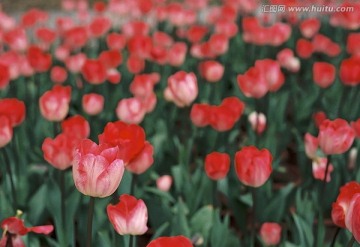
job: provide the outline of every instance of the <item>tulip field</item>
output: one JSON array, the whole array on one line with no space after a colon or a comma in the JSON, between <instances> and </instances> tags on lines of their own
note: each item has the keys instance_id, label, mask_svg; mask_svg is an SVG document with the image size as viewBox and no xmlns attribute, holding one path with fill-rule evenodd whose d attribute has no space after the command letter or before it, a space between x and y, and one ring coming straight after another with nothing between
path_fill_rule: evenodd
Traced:
<instances>
[{"instance_id":1,"label":"tulip field","mask_svg":"<svg viewBox=\"0 0 360 247\"><path fill-rule=\"evenodd\" d=\"M293 247L341 247L360 246L360 93L360 2L349 0L218 0L183 0L179 1L159 0L61 0L61 9L46 11L40 8L26 9L13 13L0 6L0 247L251 247L270 246Z\"/></svg>"}]
</instances>

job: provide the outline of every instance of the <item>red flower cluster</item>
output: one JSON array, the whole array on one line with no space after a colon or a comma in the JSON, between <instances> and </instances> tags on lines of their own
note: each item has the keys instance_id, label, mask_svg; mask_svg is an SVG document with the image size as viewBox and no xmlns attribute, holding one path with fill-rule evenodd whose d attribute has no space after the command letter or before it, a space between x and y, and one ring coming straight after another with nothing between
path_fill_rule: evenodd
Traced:
<instances>
[{"instance_id":1,"label":"red flower cluster","mask_svg":"<svg viewBox=\"0 0 360 247\"><path fill-rule=\"evenodd\" d=\"M240 118L245 108L245 104L240 100L236 96L230 97L225 98L219 106L215 106L206 104L205 103L201 104L193 104L190 115L191 121L198 127L204 127L209 125L213 128L218 131L227 131L233 128L235 124Z\"/></svg>"}]
</instances>

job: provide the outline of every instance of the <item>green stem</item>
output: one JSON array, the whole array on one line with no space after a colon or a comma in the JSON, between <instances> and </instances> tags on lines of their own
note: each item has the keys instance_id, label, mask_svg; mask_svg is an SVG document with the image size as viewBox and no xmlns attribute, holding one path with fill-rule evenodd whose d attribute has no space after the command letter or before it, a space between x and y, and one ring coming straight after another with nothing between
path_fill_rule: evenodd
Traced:
<instances>
[{"instance_id":1,"label":"green stem","mask_svg":"<svg viewBox=\"0 0 360 247\"><path fill-rule=\"evenodd\" d=\"M213 205L214 207L218 207L219 205L217 198L217 183L218 183L217 181L213 181Z\"/></svg>"},{"instance_id":2,"label":"green stem","mask_svg":"<svg viewBox=\"0 0 360 247\"><path fill-rule=\"evenodd\" d=\"M352 237L349 242L348 241L347 247L352 247L355 241L355 239L353 235Z\"/></svg>"},{"instance_id":3,"label":"green stem","mask_svg":"<svg viewBox=\"0 0 360 247\"><path fill-rule=\"evenodd\" d=\"M334 246L338 235L339 235L341 228L339 227L337 227L336 231L332 240L330 247L333 247Z\"/></svg>"},{"instance_id":4,"label":"green stem","mask_svg":"<svg viewBox=\"0 0 360 247\"><path fill-rule=\"evenodd\" d=\"M251 225L251 246L254 247L255 245L255 234L256 218L256 190L255 188L251 188L251 192L253 201L253 215Z\"/></svg>"},{"instance_id":5,"label":"green stem","mask_svg":"<svg viewBox=\"0 0 360 247\"><path fill-rule=\"evenodd\" d=\"M135 247L136 245L136 236L134 235L130 235L129 238L130 238L129 243L129 247Z\"/></svg>"},{"instance_id":6,"label":"green stem","mask_svg":"<svg viewBox=\"0 0 360 247\"><path fill-rule=\"evenodd\" d=\"M90 197L89 207L87 223L87 236L86 247L91 247L92 237L92 227L93 219L94 209L95 199L94 197Z\"/></svg>"},{"instance_id":7,"label":"green stem","mask_svg":"<svg viewBox=\"0 0 360 247\"><path fill-rule=\"evenodd\" d=\"M13 176L11 168L10 161L9 159L6 151L4 147L3 150L3 155L5 163L6 169L7 172L10 180L10 184L13 201L13 204L15 212L16 212L18 206L17 199L17 195L14 183Z\"/></svg>"},{"instance_id":8,"label":"green stem","mask_svg":"<svg viewBox=\"0 0 360 247\"><path fill-rule=\"evenodd\" d=\"M323 204L324 196L326 188L327 181L326 180L328 173L329 168L331 161L331 155L329 155L328 158L325 171L324 177L322 181L322 187L320 197L320 208Z\"/></svg>"},{"instance_id":9,"label":"green stem","mask_svg":"<svg viewBox=\"0 0 360 247\"><path fill-rule=\"evenodd\" d=\"M130 193L132 196L134 193L136 188L137 180L138 175L136 174L132 174L132 178L131 182Z\"/></svg>"},{"instance_id":10,"label":"green stem","mask_svg":"<svg viewBox=\"0 0 360 247\"><path fill-rule=\"evenodd\" d=\"M59 181L61 196L61 212L62 228L65 229L65 214L66 216L65 209L65 171L59 171Z\"/></svg>"}]
</instances>

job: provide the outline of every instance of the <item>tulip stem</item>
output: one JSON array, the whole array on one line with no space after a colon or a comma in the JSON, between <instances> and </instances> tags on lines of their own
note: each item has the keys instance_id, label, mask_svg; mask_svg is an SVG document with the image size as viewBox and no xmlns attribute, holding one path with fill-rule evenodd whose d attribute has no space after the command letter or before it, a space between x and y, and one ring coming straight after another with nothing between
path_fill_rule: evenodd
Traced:
<instances>
[{"instance_id":1,"label":"tulip stem","mask_svg":"<svg viewBox=\"0 0 360 247\"><path fill-rule=\"evenodd\" d=\"M322 181L322 187L320 197L320 207L322 206L325 192L327 181L326 181L328 174L329 167L331 162L331 157L329 154L328 158L325 171L324 177Z\"/></svg>"},{"instance_id":2,"label":"tulip stem","mask_svg":"<svg viewBox=\"0 0 360 247\"><path fill-rule=\"evenodd\" d=\"M88 216L87 223L87 242L86 247L91 247L92 237L92 225L94 209L95 199L94 197L90 197L89 206Z\"/></svg>"},{"instance_id":3,"label":"tulip stem","mask_svg":"<svg viewBox=\"0 0 360 247\"><path fill-rule=\"evenodd\" d=\"M130 235L129 238L130 238L129 243L129 247L135 247L136 245L136 236L134 235Z\"/></svg>"},{"instance_id":4,"label":"tulip stem","mask_svg":"<svg viewBox=\"0 0 360 247\"><path fill-rule=\"evenodd\" d=\"M355 239L353 235L352 237L349 242L348 241L347 247L352 247L355 241Z\"/></svg>"},{"instance_id":5,"label":"tulip stem","mask_svg":"<svg viewBox=\"0 0 360 247\"><path fill-rule=\"evenodd\" d=\"M220 206L219 205L217 198L217 181L213 181L213 203L214 207Z\"/></svg>"},{"instance_id":6,"label":"tulip stem","mask_svg":"<svg viewBox=\"0 0 360 247\"><path fill-rule=\"evenodd\" d=\"M58 171L60 172L59 176L59 180L61 196L61 212L62 228L65 229L65 196L65 171Z\"/></svg>"},{"instance_id":7,"label":"tulip stem","mask_svg":"<svg viewBox=\"0 0 360 247\"><path fill-rule=\"evenodd\" d=\"M135 191L137 181L137 177L138 175L134 173L133 175L132 173L132 177L130 191L130 195L133 195Z\"/></svg>"},{"instance_id":8,"label":"tulip stem","mask_svg":"<svg viewBox=\"0 0 360 247\"><path fill-rule=\"evenodd\" d=\"M13 176L11 168L9 159L6 151L4 147L3 149L3 155L6 169L10 180L10 184L13 201L14 210L16 211L17 207L18 207L17 200L17 195L14 183Z\"/></svg>"},{"instance_id":9,"label":"tulip stem","mask_svg":"<svg viewBox=\"0 0 360 247\"><path fill-rule=\"evenodd\" d=\"M253 201L253 215L251 225L251 245L252 247L255 246L255 233L256 217L256 190L255 188L251 188L251 192Z\"/></svg>"},{"instance_id":10,"label":"tulip stem","mask_svg":"<svg viewBox=\"0 0 360 247\"><path fill-rule=\"evenodd\" d=\"M333 247L334 246L338 235L339 235L341 228L339 227L337 227L336 231L332 240L330 247Z\"/></svg>"}]
</instances>

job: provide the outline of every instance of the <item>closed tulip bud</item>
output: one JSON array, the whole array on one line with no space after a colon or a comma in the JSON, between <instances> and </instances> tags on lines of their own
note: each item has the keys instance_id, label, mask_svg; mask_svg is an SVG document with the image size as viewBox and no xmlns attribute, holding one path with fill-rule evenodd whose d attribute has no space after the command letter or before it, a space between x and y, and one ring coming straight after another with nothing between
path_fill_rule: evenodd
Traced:
<instances>
[{"instance_id":1,"label":"closed tulip bud","mask_svg":"<svg viewBox=\"0 0 360 247\"><path fill-rule=\"evenodd\" d=\"M166 192L170 190L172 184L172 180L173 181L171 176L169 175L164 175L160 177L156 180L156 182L157 188L162 191Z\"/></svg>"},{"instance_id":2,"label":"closed tulip bud","mask_svg":"<svg viewBox=\"0 0 360 247\"><path fill-rule=\"evenodd\" d=\"M344 228L346 227L345 222L345 218L348 213L351 201L355 194L356 194L360 193L360 184L354 181L351 181L346 184L340 188L340 192L336 200L337 201L332 204L332 209L331 216L334 223L338 226Z\"/></svg>"},{"instance_id":3,"label":"closed tulip bud","mask_svg":"<svg viewBox=\"0 0 360 247\"><path fill-rule=\"evenodd\" d=\"M312 165L312 169L313 177L316 179L323 181L325 176L326 168L328 160L327 158L317 158L313 160ZM331 173L334 169L333 165L331 164L329 164L328 169L326 176L326 182L330 182L331 180Z\"/></svg>"},{"instance_id":4,"label":"closed tulip bud","mask_svg":"<svg viewBox=\"0 0 360 247\"><path fill-rule=\"evenodd\" d=\"M255 187L259 187L263 185L267 181L271 174L272 170L272 156L270 152L266 149L260 150L253 146L249 146L243 148L235 154L235 165L236 173L240 181L244 184L248 186Z\"/></svg>"},{"instance_id":5,"label":"closed tulip bud","mask_svg":"<svg viewBox=\"0 0 360 247\"><path fill-rule=\"evenodd\" d=\"M334 65L324 62L315 62L313 66L313 79L315 83L319 86L323 88L326 88L330 86L334 82L336 70Z\"/></svg>"},{"instance_id":6,"label":"closed tulip bud","mask_svg":"<svg viewBox=\"0 0 360 247\"><path fill-rule=\"evenodd\" d=\"M144 234L147 230L148 213L147 208L144 202L140 199L138 200L134 197L130 195L124 194L119 197L119 203L115 205L108 204L107 211L108 217L111 223L118 234L123 235L128 235L126 234L135 235L140 235Z\"/></svg>"},{"instance_id":7,"label":"closed tulip bud","mask_svg":"<svg viewBox=\"0 0 360 247\"><path fill-rule=\"evenodd\" d=\"M85 195L102 198L109 196L115 192L119 185L124 172L124 162L118 158L119 147L111 147L107 144L102 144L98 145L90 140L88 139L83 139L75 150L73 162L73 177L76 188Z\"/></svg>"},{"instance_id":8,"label":"closed tulip bud","mask_svg":"<svg viewBox=\"0 0 360 247\"><path fill-rule=\"evenodd\" d=\"M276 245L280 243L282 227L277 223L265 222L267 223L263 223L260 229L260 235L262 240L266 246L271 246Z\"/></svg>"},{"instance_id":9,"label":"closed tulip bud","mask_svg":"<svg viewBox=\"0 0 360 247\"><path fill-rule=\"evenodd\" d=\"M70 136L80 139L84 139L89 137L90 133L90 126L87 120L83 117L79 115L75 115L61 122L62 132Z\"/></svg>"},{"instance_id":10,"label":"closed tulip bud","mask_svg":"<svg viewBox=\"0 0 360 247\"><path fill-rule=\"evenodd\" d=\"M229 171L230 167L230 158L228 154L227 153L213 152L209 154L208 154L205 159L205 171L208 177L213 180L219 180L225 178Z\"/></svg>"},{"instance_id":11,"label":"closed tulip bud","mask_svg":"<svg viewBox=\"0 0 360 247\"><path fill-rule=\"evenodd\" d=\"M183 236L176 236L172 237L161 237L151 241L146 247L188 247L193 247L193 246L190 240L187 238Z\"/></svg>"},{"instance_id":12,"label":"closed tulip bud","mask_svg":"<svg viewBox=\"0 0 360 247\"><path fill-rule=\"evenodd\" d=\"M252 128L256 133L260 135L265 131L266 125L266 116L262 113L253 112L248 116L248 120L250 123Z\"/></svg>"},{"instance_id":13,"label":"closed tulip bud","mask_svg":"<svg viewBox=\"0 0 360 247\"><path fill-rule=\"evenodd\" d=\"M352 198L350 204L349 209L345 217L345 221L346 227L353 235L355 239L359 244L360 242L360 227L359 229L360 223L360 193L356 193Z\"/></svg>"},{"instance_id":14,"label":"closed tulip bud","mask_svg":"<svg viewBox=\"0 0 360 247\"><path fill-rule=\"evenodd\" d=\"M145 108L142 103L142 102L139 98L133 97L134 98L129 98L120 100L117 106L116 110L116 114L119 120L121 120L127 123L139 124L143 120L146 113Z\"/></svg>"},{"instance_id":15,"label":"closed tulip bud","mask_svg":"<svg viewBox=\"0 0 360 247\"><path fill-rule=\"evenodd\" d=\"M183 107L188 106L195 100L198 94L198 90L197 79L194 73L187 73L184 71L179 71L173 75L168 78L168 85L164 92L165 99L173 102L179 107Z\"/></svg>"},{"instance_id":16,"label":"closed tulip bud","mask_svg":"<svg viewBox=\"0 0 360 247\"><path fill-rule=\"evenodd\" d=\"M82 99L82 106L85 113L92 116L101 113L104 107L104 98L102 95L94 93L89 93L91 94L85 94Z\"/></svg>"},{"instance_id":17,"label":"closed tulip bud","mask_svg":"<svg viewBox=\"0 0 360 247\"><path fill-rule=\"evenodd\" d=\"M5 116L0 116L0 148L4 147L5 146L12 140L13 134L13 129L11 125L10 120Z\"/></svg>"},{"instance_id":18,"label":"closed tulip bud","mask_svg":"<svg viewBox=\"0 0 360 247\"><path fill-rule=\"evenodd\" d=\"M308 133L306 133L305 136L304 141L305 147L305 151L308 158L315 159L317 155L316 154L318 147L318 138L315 137Z\"/></svg>"},{"instance_id":19,"label":"closed tulip bud","mask_svg":"<svg viewBox=\"0 0 360 247\"><path fill-rule=\"evenodd\" d=\"M200 73L203 78L204 78L209 82L215 82L219 81L222 77L224 73L224 66L220 63L216 61L211 60L209 61L205 61L201 63L200 62L199 69Z\"/></svg>"},{"instance_id":20,"label":"closed tulip bud","mask_svg":"<svg viewBox=\"0 0 360 247\"><path fill-rule=\"evenodd\" d=\"M74 158L73 154L75 150L76 146L79 142L78 139L64 133L61 133L53 139L49 138L45 139L42 145L42 150L44 154L44 159L50 164L57 169L62 170L69 168L72 164L73 158Z\"/></svg>"},{"instance_id":21,"label":"closed tulip bud","mask_svg":"<svg viewBox=\"0 0 360 247\"><path fill-rule=\"evenodd\" d=\"M46 92L40 97L39 101L40 107L40 111L43 117L49 121L61 121L65 118L68 113L69 109L69 105L71 98L71 86L62 87L64 86L55 85L52 89Z\"/></svg>"},{"instance_id":22,"label":"closed tulip bud","mask_svg":"<svg viewBox=\"0 0 360 247\"><path fill-rule=\"evenodd\" d=\"M326 120L321 124L319 133L318 138L320 147L324 153L328 155L335 154L341 154L347 151L351 146L353 142L355 137L355 133L349 124L345 120L341 119L336 119L332 121L330 120Z\"/></svg>"},{"instance_id":23,"label":"closed tulip bud","mask_svg":"<svg viewBox=\"0 0 360 247\"><path fill-rule=\"evenodd\" d=\"M141 174L148 170L151 165L152 165L154 161L153 156L153 146L148 142L146 142L143 149L137 156L134 160L132 160L127 166L126 164L126 169L131 172L137 174Z\"/></svg>"}]
</instances>

